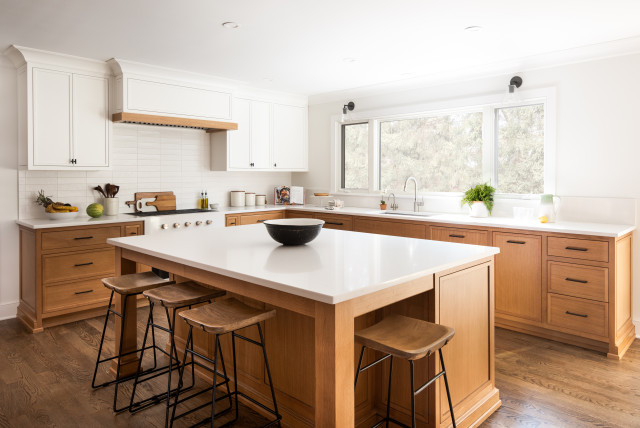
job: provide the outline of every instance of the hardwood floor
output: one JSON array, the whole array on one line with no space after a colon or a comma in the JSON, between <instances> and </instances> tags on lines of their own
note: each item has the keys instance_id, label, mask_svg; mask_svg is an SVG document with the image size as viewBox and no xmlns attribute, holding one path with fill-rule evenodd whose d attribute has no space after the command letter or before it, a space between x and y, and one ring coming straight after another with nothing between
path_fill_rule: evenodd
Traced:
<instances>
[{"instance_id":1,"label":"hardwood floor","mask_svg":"<svg viewBox=\"0 0 640 428\"><path fill-rule=\"evenodd\" d=\"M496 367L497 387L501 390L502 407L484 423L482 427L640 427L640 340L636 340L622 361L609 360L602 354L497 328L496 337ZM48 329L44 333L31 335L14 319L0 322L0 427L91 427L164 426L164 407L156 406L132 415L127 412L116 415L111 411L113 387L93 391L90 385L104 317L99 317ZM242 407L238 427L257 426L265 421L248 408ZM165 378L159 378L144 386L146 391L163 389ZM139 330L143 329L147 308L141 308L139 315ZM194 423L198 418L191 418L176 426ZM108 335L107 346L112 347L112 335ZM131 390L126 387L123 396ZM159 312L155 320L162 319Z\"/></svg>"}]
</instances>

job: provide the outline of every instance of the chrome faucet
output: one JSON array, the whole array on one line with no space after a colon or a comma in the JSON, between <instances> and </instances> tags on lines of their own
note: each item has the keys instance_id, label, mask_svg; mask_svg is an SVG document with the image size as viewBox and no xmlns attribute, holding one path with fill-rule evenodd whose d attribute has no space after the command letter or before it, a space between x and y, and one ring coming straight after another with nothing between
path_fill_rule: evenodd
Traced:
<instances>
[{"instance_id":1,"label":"chrome faucet","mask_svg":"<svg viewBox=\"0 0 640 428\"><path fill-rule=\"evenodd\" d=\"M394 193L390 193L389 196L389 197L393 196L393 201L390 205L391 210L397 210L398 208L398 206L396 202L396 197Z\"/></svg>"},{"instance_id":2,"label":"chrome faucet","mask_svg":"<svg viewBox=\"0 0 640 428\"><path fill-rule=\"evenodd\" d=\"M406 192L408 183L411 181L415 182L414 183L414 212L418 212L419 211L419 207L423 205L425 203L421 202L417 202L417 182L415 178L416 177L411 176L406 179L403 190Z\"/></svg>"}]
</instances>

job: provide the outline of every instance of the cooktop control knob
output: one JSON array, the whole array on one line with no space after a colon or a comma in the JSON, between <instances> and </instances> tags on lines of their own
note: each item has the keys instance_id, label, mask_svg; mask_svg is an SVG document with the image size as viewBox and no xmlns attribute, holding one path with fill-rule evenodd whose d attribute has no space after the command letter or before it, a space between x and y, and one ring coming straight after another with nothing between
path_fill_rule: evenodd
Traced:
<instances>
[{"instance_id":1,"label":"cooktop control knob","mask_svg":"<svg viewBox=\"0 0 640 428\"><path fill-rule=\"evenodd\" d=\"M208 225L212 224L212 220L206 220L206 224Z\"/></svg>"},{"instance_id":2,"label":"cooktop control knob","mask_svg":"<svg viewBox=\"0 0 640 428\"><path fill-rule=\"evenodd\" d=\"M175 223L174 222L173 227L177 229L178 228L180 228L181 224L179 223Z\"/></svg>"},{"instance_id":3,"label":"cooktop control knob","mask_svg":"<svg viewBox=\"0 0 640 428\"><path fill-rule=\"evenodd\" d=\"M189 227L191 224L191 222L186 222L184 223L185 227Z\"/></svg>"},{"instance_id":4,"label":"cooktop control knob","mask_svg":"<svg viewBox=\"0 0 640 428\"><path fill-rule=\"evenodd\" d=\"M162 229L166 229L170 226L167 224L162 224L161 227Z\"/></svg>"},{"instance_id":5,"label":"cooktop control knob","mask_svg":"<svg viewBox=\"0 0 640 428\"><path fill-rule=\"evenodd\" d=\"M198 226L202 224L202 221L196 221L196 226Z\"/></svg>"}]
</instances>

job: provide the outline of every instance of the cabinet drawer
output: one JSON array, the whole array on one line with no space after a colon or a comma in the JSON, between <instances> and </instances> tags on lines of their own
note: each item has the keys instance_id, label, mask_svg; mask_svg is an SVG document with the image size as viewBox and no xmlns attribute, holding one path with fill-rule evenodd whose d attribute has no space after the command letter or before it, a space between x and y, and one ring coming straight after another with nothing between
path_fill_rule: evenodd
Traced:
<instances>
[{"instance_id":1,"label":"cabinet drawer","mask_svg":"<svg viewBox=\"0 0 640 428\"><path fill-rule=\"evenodd\" d=\"M285 213L285 217L288 218L314 218L314 214L311 212L305 212L294 210L286 210Z\"/></svg>"},{"instance_id":2,"label":"cabinet drawer","mask_svg":"<svg viewBox=\"0 0 640 428\"><path fill-rule=\"evenodd\" d=\"M264 220L280 219L284 218L284 211L275 211L271 212L266 212L251 214L240 215L240 225L244 225L260 223L266 221Z\"/></svg>"},{"instance_id":3,"label":"cabinet drawer","mask_svg":"<svg viewBox=\"0 0 640 428\"><path fill-rule=\"evenodd\" d=\"M426 239L426 226L421 224L399 222L386 220L373 220L361 218L356 218L353 222L354 228L353 230L360 232L415 238Z\"/></svg>"},{"instance_id":4,"label":"cabinet drawer","mask_svg":"<svg viewBox=\"0 0 640 428\"><path fill-rule=\"evenodd\" d=\"M137 225L126 225L124 228L124 236L135 236L142 235L141 226Z\"/></svg>"},{"instance_id":5,"label":"cabinet drawer","mask_svg":"<svg viewBox=\"0 0 640 428\"><path fill-rule=\"evenodd\" d=\"M583 239L552 237L548 237L548 255L553 256L567 257L571 258L607 262L609 261L608 252L608 243L604 241L595 241Z\"/></svg>"},{"instance_id":6,"label":"cabinet drawer","mask_svg":"<svg viewBox=\"0 0 640 428\"><path fill-rule=\"evenodd\" d=\"M489 231L443 227L432 226L431 229L431 239L441 241L454 242L477 245L488 245Z\"/></svg>"},{"instance_id":7,"label":"cabinet drawer","mask_svg":"<svg viewBox=\"0 0 640 428\"><path fill-rule=\"evenodd\" d=\"M606 302L608 301L608 269L606 268L580 265L551 261L548 264L548 291L555 293Z\"/></svg>"},{"instance_id":8,"label":"cabinet drawer","mask_svg":"<svg viewBox=\"0 0 640 428\"><path fill-rule=\"evenodd\" d=\"M239 225L238 224L238 217L236 216L226 216L225 219L225 225L226 227Z\"/></svg>"},{"instance_id":9,"label":"cabinet drawer","mask_svg":"<svg viewBox=\"0 0 640 428\"><path fill-rule=\"evenodd\" d=\"M73 249L73 247L77 247L95 245L105 245L108 238L120 237L120 226L112 226L110 227L84 229L77 229L62 231L43 232L41 240L43 250L60 249Z\"/></svg>"},{"instance_id":10,"label":"cabinet drawer","mask_svg":"<svg viewBox=\"0 0 640 428\"><path fill-rule=\"evenodd\" d=\"M593 336L606 337L608 332L608 304L574 297L563 296L551 293L548 293L548 324L564 330L569 330L581 336Z\"/></svg>"},{"instance_id":11,"label":"cabinet drawer","mask_svg":"<svg viewBox=\"0 0 640 428\"><path fill-rule=\"evenodd\" d=\"M324 228L332 229L347 230L353 230L353 221L351 216L345 215L316 214L315 217L316 219L325 220Z\"/></svg>"},{"instance_id":12,"label":"cabinet drawer","mask_svg":"<svg viewBox=\"0 0 640 428\"><path fill-rule=\"evenodd\" d=\"M110 290L103 285L99 278L44 287L43 306L43 311L46 312L75 308L86 305L98 304L103 302L106 304L110 295Z\"/></svg>"},{"instance_id":13,"label":"cabinet drawer","mask_svg":"<svg viewBox=\"0 0 640 428\"><path fill-rule=\"evenodd\" d=\"M74 280L92 276L104 277L115 274L115 253L114 249L103 249L70 254L56 255L46 255L42 257L43 261L43 283L47 284L58 281L67 280Z\"/></svg>"}]
</instances>

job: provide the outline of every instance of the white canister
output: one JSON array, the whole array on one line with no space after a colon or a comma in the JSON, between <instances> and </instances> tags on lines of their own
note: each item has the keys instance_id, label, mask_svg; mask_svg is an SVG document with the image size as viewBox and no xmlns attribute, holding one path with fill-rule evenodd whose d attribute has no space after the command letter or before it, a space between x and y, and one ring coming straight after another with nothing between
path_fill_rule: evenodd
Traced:
<instances>
[{"instance_id":1,"label":"white canister","mask_svg":"<svg viewBox=\"0 0 640 428\"><path fill-rule=\"evenodd\" d=\"M113 198L103 198L104 215L111 216L118 215L119 211L119 198L115 197Z\"/></svg>"},{"instance_id":2,"label":"white canister","mask_svg":"<svg viewBox=\"0 0 640 428\"><path fill-rule=\"evenodd\" d=\"M231 207L241 207L245 206L245 191L231 191L230 194L230 203Z\"/></svg>"},{"instance_id":3,"label":"white canister","mask_svg":"<svg viewBox=\"0 0 640 428\"><path fill-rule=\"evenodd\" d=\"M256 195L255 198L255 205L259 206L266 205L266 195Z\"/></svg>"},{"instance_id":4,"label":"white canister","mask_svg":"<svg viewBox=\"0 0 640 428\"><path fill-rule=\"evenodd\" d=\"M256 204L256 194L252 192L246 192L245 195L245 206L255 206Z\"/></svg>"}]
</instances>

